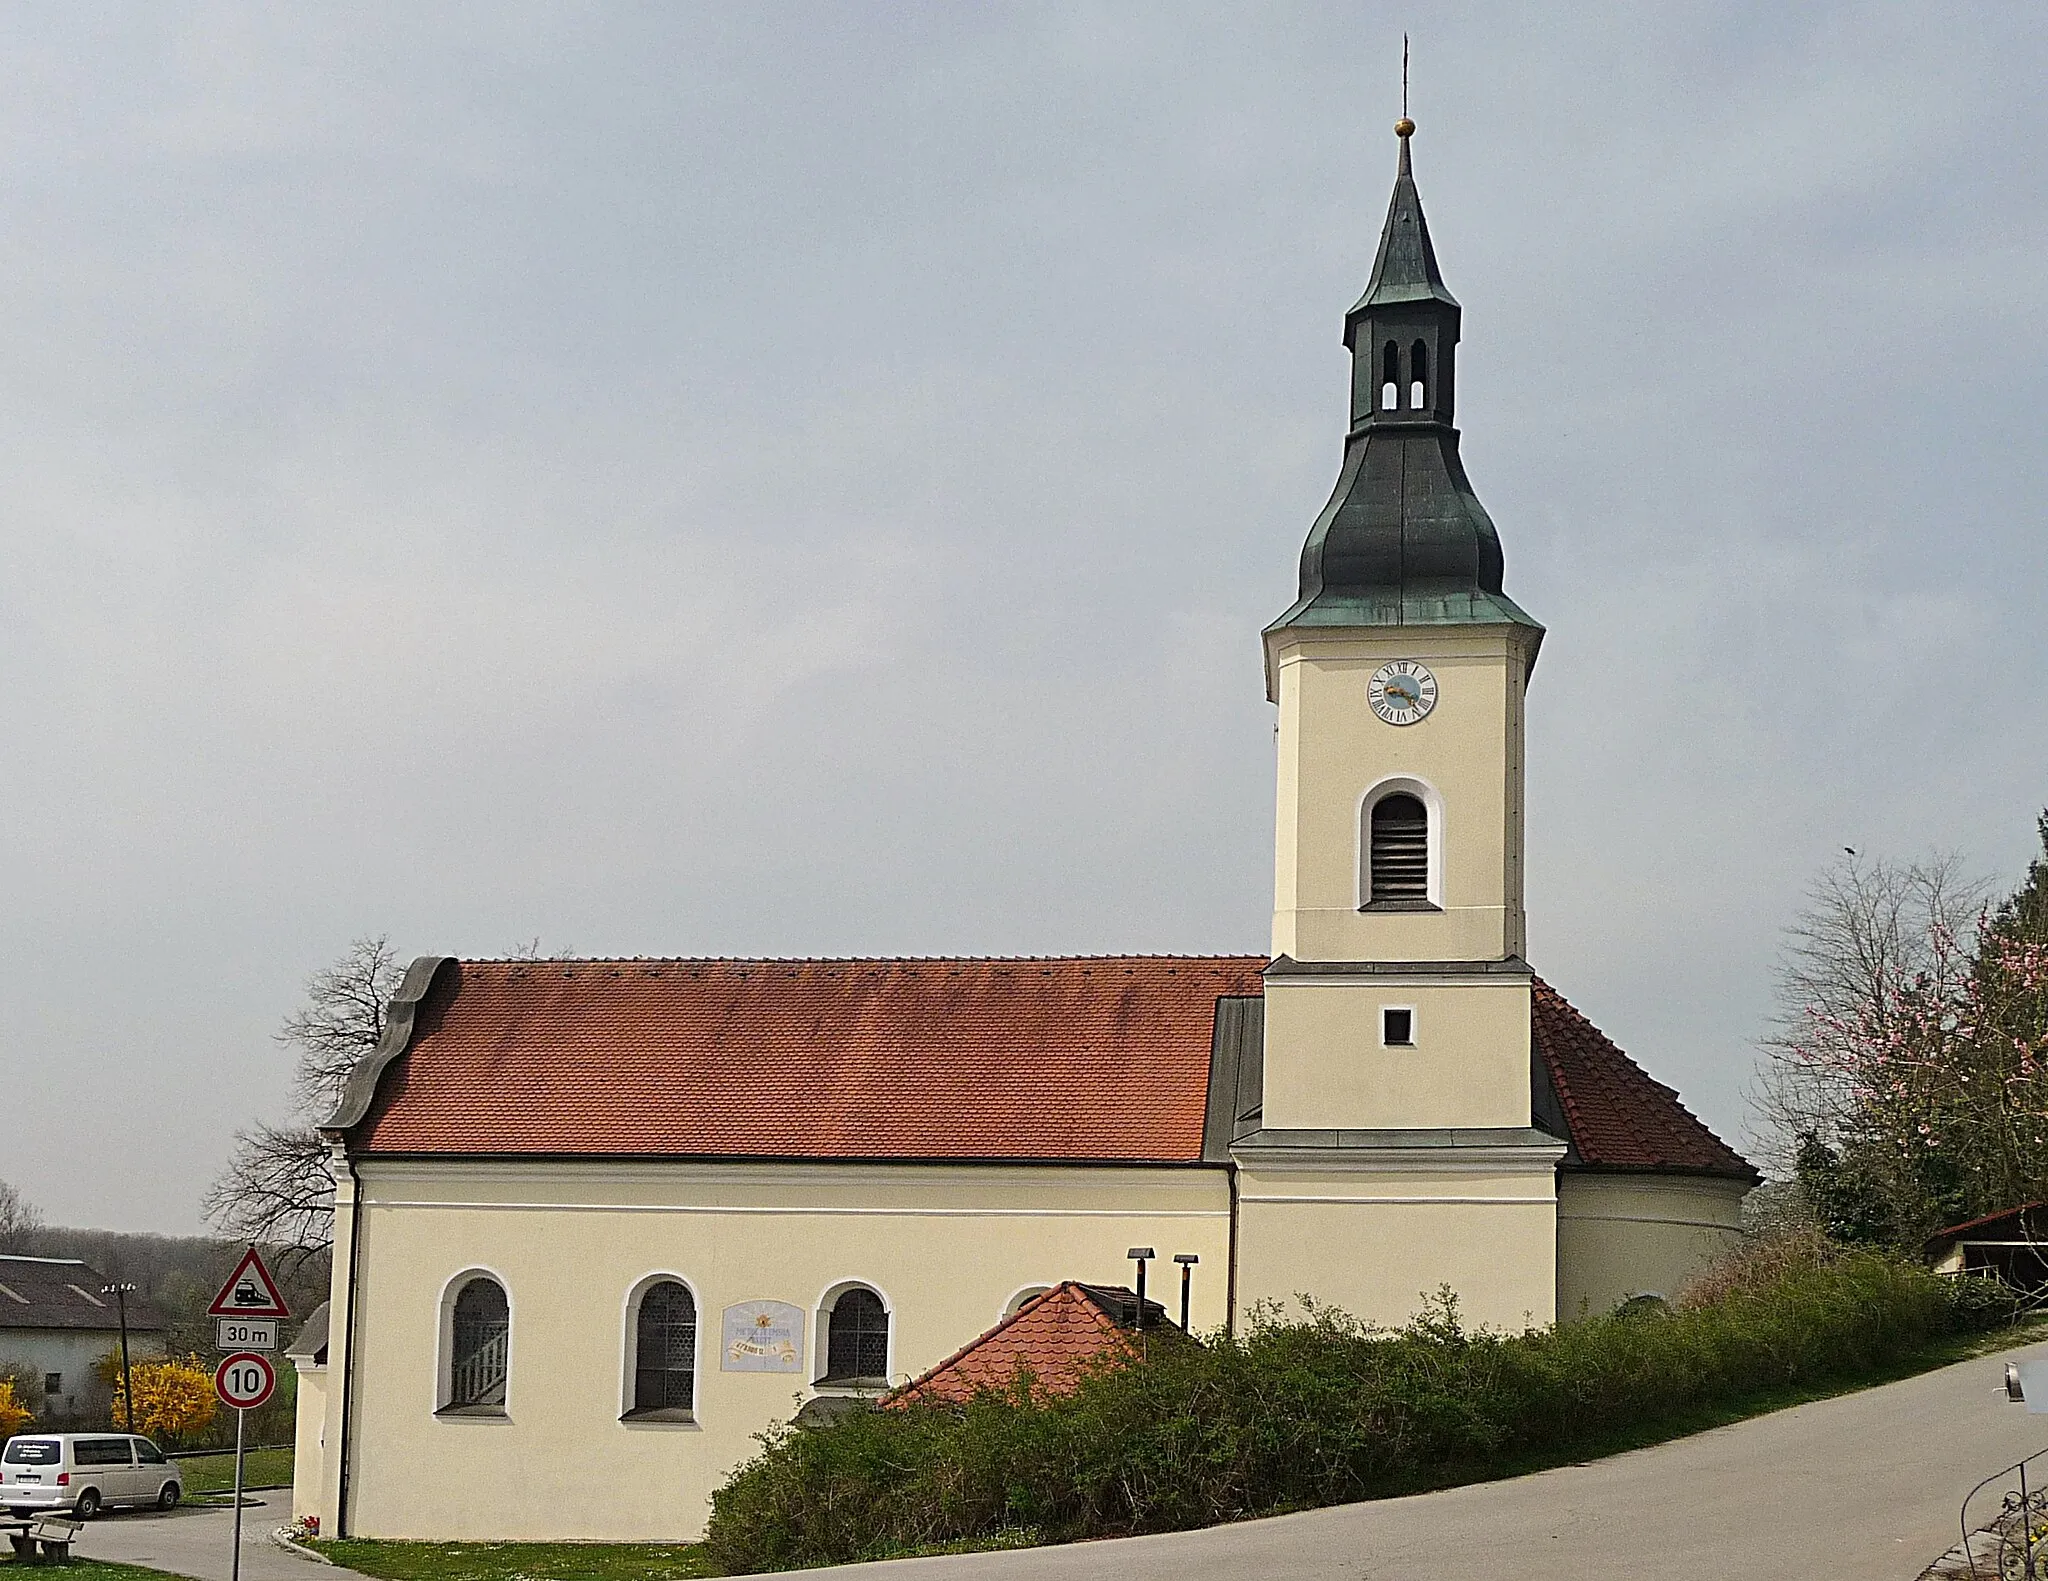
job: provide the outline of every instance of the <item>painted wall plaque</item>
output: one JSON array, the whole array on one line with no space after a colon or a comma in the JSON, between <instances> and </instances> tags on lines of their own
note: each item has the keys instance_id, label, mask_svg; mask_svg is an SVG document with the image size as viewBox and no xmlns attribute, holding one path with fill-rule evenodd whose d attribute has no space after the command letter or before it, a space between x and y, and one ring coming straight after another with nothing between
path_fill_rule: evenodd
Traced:
<instances>
[{"instance_id":1,"label":"painted wall plaque","mask_svg":"<svg viewBox=\"0 0 2048 1581\"><path fill-rule=\"evenodd\" d=\"M738 1303L723 1310L720 1370L739 1372L800 1373L804 1346L804 1316L800 1308L785 1302L768 1300Z\"/></svg>"}]
</instances>

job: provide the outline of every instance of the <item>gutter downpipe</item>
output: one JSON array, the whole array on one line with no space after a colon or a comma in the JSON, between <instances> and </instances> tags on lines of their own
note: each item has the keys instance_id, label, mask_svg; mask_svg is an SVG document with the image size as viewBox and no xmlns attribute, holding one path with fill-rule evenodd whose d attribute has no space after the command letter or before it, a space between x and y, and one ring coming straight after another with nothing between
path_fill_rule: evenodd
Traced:
<instances>
[{"instance_id":1,"label":"gutter downpipe","mask_svg":"<svg viewBox=\"0 0 2048 1581\"><path fill-rule=\"evenodd\" d=\"M1236 1316L1237 1310L1240 1210L1240 1189L1238 1165L1233 1161L1227 1166L1229 1193L1228 1252L1226 1311L1225 1331L1227 1336L1234 1338L1237 1332Z\"/></svg>"},{"instance_id":2,"label":"gutter downpipe","mask_svg":"<svg viewBox=\"0 0 2048 1581\"><path fill-rule=\"evenodd\" d=\"M356 1365L356 1314L362 1218L362 1182L344 1136L338 1147L351 1184L350 1241L345 1290L347 1304L342 1323L345 1352L341 1379L337 1452L339 1458L334 1538L347 1537L351 1470L352 1383Z\"/></svg>"}]
</instances>

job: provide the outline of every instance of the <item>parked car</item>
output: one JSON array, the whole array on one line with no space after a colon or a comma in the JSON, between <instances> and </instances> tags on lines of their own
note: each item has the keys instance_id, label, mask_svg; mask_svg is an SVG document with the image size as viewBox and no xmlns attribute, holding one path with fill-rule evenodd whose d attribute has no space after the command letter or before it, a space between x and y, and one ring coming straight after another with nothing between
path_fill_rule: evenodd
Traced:
<instances>
[{"instance_id":1,"label":"parked car","mask_svg":"<svg viewBox=\"0 0 2048 1581\"><path fill-rule=\"evenodd\" d=\"M0 1505L16 1516L69 1508L79 1519L90 1519L103 1508L124 1505L174 1509L182 1493L178 1470L149 1439L124 1433L16 1434L0 1450Z\"/></svg>"}]
</instances>

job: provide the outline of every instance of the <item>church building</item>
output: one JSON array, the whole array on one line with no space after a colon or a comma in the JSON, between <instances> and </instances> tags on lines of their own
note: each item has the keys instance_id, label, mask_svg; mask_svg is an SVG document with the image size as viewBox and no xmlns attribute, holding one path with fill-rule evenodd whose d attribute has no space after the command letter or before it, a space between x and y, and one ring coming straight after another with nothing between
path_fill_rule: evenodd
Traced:
<instances>
[{"instance_id":1,"label":"church building","mask_svg":"<svg viewBox=\"0 0 2048 1581\"><path fill-rule=\"evenodd\" d=\"M1538 976L1524 958L1523 699L1545 631L1504 592L1502 546L1464 471L1453 421L1461 308L1442 280L1411 171L1406 119L1392 200L1366 291L1344 320L1354 370L1342 470L1300 553L1299 598L1262 633L1266 691L1279 712L1274 904L1269 956L789 960L417 960L326 1130L338 1189L332 1300L300 1339L298 1510L331 1535L435 1539L689 1539L702 1532L710 1496L771 1423L848 1408L926 1374L1038 1295L1071 1287L1110 1305L1149 1250L1155 1297L1175 1304L1184 1268L1196 1335L1314 1300L1395 1327L1448 1284L1467 1322L1514 1330L1604 1312L1637 1293L1668 1294L1733 1243L1755 1171Z\"/></svg>"}]
</instances>

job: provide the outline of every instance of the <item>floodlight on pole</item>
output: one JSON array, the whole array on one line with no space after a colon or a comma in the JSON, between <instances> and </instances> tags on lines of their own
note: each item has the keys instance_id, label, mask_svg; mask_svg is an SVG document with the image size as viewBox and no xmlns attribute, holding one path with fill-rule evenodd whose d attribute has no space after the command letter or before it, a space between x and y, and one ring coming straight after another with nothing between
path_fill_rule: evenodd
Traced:
<instances>
[{"instance_id":1,"label":"floodlight on pole","mask_svg":"<svg viewBox=\"0 0 2048 1581\"><path fill-rule=\"evenodd\" d=\"M1136 1262L1137 1266L1136 1284L1137 1310L1134 1326L1141 1332L1145 1325L1147 1262L1158 1255L1153 1247L1132 1247L1127 1253L1127 1258Z\"/></svg>"},{"instance_id":2,"label":"floodlight on pole","mask_svg":"<svg viewBox=\"0 0 2048 1581\"><path fill-rule=\"evenodd\" d=\"M138 1291L138 1286L131 1282L115 1282L101 1286L101 1294L113 1294L117 1300L119 1319L125 1425L131 1435L135 1430L128 1327L125 1302L127 1294Z\"/></svg>"},{"instance_id":3,"label":"floodlight on pole","mask_svg":"<svg viewBox=\"0 0 2048 1581\"><path fill-rule=\"evenodd\" d=\"M1199 1254L1181 1253L1174 1256L1173 1261L1181 1267L1180 1325L1184 1333L1190 1332L1191 1280L1193 1267L1200 1262Z\"/></svg>"}]
</instances>

